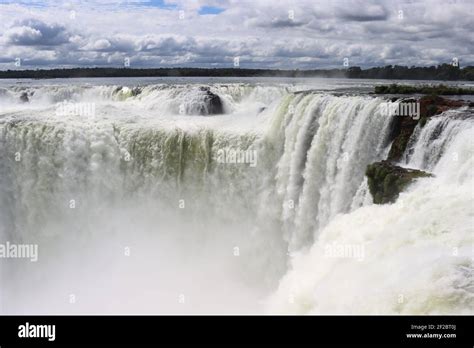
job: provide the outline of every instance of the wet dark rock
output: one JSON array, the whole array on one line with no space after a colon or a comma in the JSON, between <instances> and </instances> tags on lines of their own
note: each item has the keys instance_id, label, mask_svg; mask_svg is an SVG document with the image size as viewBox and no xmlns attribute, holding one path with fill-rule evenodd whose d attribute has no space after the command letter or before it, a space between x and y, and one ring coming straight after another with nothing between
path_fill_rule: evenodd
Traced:
<instances>
[{"instance_id":1,"label":"wet dark rock","mask_svg":"<svg viewBox=\"0 0 474 348\"><path fill-rule=\"evenodd\" d=\"M367 166L366 173L369 189L375 204L381 204L395 202L401 192L411 183L417 178L433 176L431 174L420 170L400 167L393 164L385 160L380 162L376 162Z\"/></svg>"},{"instance_id":2,"label":"wet dark rock","mask_svg":"<svg viewBox=\"0 0 474 348\"><path fill-rule=\"evenodd\" d=\"M143 88L139 87L135 87L131 88L124 86L120 86L116 88L115 87L114 94L118 96L119 100L125 100L131 97L135 97L140 94L141 94Z\"/></svg>"},{"instance_id":3,"label":"wet dark rock","mask_svg":"<svg viewBox=\"0 0 474 348\"><path fill-rule=\"evenodd\" d=\"M405 150L409 140L415 128L418 123L418 120L415 120L410 117L395 116L393 119L391 127L391 131L389 139L393 141L388 155L387 160L392 161L396 161L400 160Z\"/></svg>"},{"instance_id":4,"label":"wet dark rock","mask_svg":"<svg viewBox=\"0 0 474 348\"><path fill-rule=\"evenodd\" d=\"M199 108L199 114L202 115L209 115L222 114L224 113L223 106L222 102L220 97L212 92L210 90L208 87L200 87L200 89L204 94L203 99L204 103L203 107Z\"/></svg>"},{"instance_id":5,"label":"wet dark rock","mask_svg":"<svg viewBox=\"0 0 474 348\"><path fill-rule=\"evenodd\" d=\"M142 91L143 90L139 87L134 87L131 91L131 95L134 96L135 96L139 95Z\"/></svg>"},{"instance_id":6,"label":"wet dark rock","mask_svg":"<svg viewBox=\"0 0 474 348\"><path fill-rule=\"evenodd\" d=\"M374 94L411 94L442 95L474 95L474 89L470 88L464 88L453 86L448 86L440 84L435 86L431 85L420 85L416 86L408 85L393 84L389 85L379 85L374 87Z\"/></svg>"},{"instance_id":7,"label":"wet dark rock","mask_svg":"<svg viewBox=\"0 0 474 348\"><path fill-rule=\"evenodd\" d=\"M27 92L23 92L20 97L20 101L25 102L23 103L28 102L29 102L28 92L27 94Z\"/></svg>"},{"instance_id":8,"label":"wet dark rock","mask_svg":"<svg viewBox=\"0 0 474 348\"><path fill-rule=\"evenodd\" d=\"M401 159L410 138L418 122L422 128L431 117L440 114L445 111L450 109L457 108L467 105L466 101L458 100L453 100L432 95L424 96L418 99L406 99L402 102L420 102L420 119L416 120L410 117L404 117L398 116L394 117L391 128L391 133L388 140L393 141L388 155L387 160L395 162Z\"/></svg>"}]
</instances>

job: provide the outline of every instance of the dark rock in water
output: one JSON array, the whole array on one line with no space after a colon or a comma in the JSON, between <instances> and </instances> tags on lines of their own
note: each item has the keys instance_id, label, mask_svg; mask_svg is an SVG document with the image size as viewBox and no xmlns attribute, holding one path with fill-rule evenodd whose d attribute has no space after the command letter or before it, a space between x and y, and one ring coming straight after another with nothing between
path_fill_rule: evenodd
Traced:
<instances>
[{"instance_id":1,"label":"dark rock in water","mask_svg":"<svg viewBox=\"0 0 474 348\"><path fill-rule=\"evenodd\" d=\"M393 118L391 133L389 137L389 141L393 141L387 159L394 162L398 161L401 159L410 138L418 122L422 128L429 118L450 109L458 108L467 104L460 100L452 100L436 96L423 96L417 100L412 98L403 100L404 103L420 102L420 117L418 121L410 117L402 117L398 116Z\"/></svg>"},{"instance_id":2,"label":"dark rock in water","mask_svg":"<svg viewBox=\"0 0 474 348\"><path fill-rule=\"evenodd\" d=\"M20 100L23 102L29 102L29 98L27 92L23 92L20 97Z\"/></svg>"},{"instance_id":3,"label":"dark rock in water","mask_svg":"<svg viewBox=\"0 0 474 348\"><path fill-rule=\"evenodd\" d=\"M130 89L129 87L120 86L116 88L115 87L114 94L116 94L121 93L127 97L131 97L130 96L134 97L138 95L142 92L142 88L140 87L134 87Z\"/></svg>"},{"instance_id":4,"label":"dark rock in water","mask_svg":"<svg viewBox=\"0 0 474 348\"><path fill-rule=\"evenodd\" d=\"M420 110L421 116L430 117L441 113L449 109L458 108L467 104L461 100L455 100L444 98L437 96L424 96L419 99L420 105Z\"/></svg>"},{"instance_id":5,"label":"dark rock in water","mask_svg":"<svg viewBox=\"0 0 474 348\"><path fill-rule=\"evenodd\" d=\"M143 90L139 87L134 87L131 91L131 95L134 96L135 96L139 95L142 91Z\"/></svg>"},{"instance_id":6,"label":"dark rock in water","mask_svg":"<svg viewBox=\"0 0 474 348\"><path fill-rule=\"evenodd\" d=\"M223 106L222 102L219 96L210 91L211 90L207 87L200 87L200 90L204 93L204 97L203 99L205 107L201 108L200 107L199 114L202 115L207 115L222 114L224 113Z\"/></svg>"},{"instance_id":7,"label":"dark rock in water","mask_svg":"<svg viewBox=\"0 0 474 348\"><path fill-rule=\"evenodd\" d=\"M410 138L419 120L415 120L410 117L397 116L393 118L391 128L391 132L389 138L390 141L393 140L387 159L391 161L396 161L400 160L404 152Z\"/></svg>"},{"instance_id":8,"label":"dark rock in water","mask_svg":"<svg viewBox=\"0 0 474 348\"><path fill-rule=\"evenodd\" d=\"M422 177L430 177L432 175L424 171L396 166L388 161L382 161L380 162L376 162L367 166L366 173L369 188L375 204L382 204L391 202L395 202L399 195L414 179Z\"/></svg>"}]
</instances>

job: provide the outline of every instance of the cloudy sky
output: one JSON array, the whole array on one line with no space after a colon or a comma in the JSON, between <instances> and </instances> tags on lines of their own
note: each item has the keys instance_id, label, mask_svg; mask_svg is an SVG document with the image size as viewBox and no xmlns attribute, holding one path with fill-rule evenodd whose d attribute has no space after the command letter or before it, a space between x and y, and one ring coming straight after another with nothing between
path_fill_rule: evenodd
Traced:
<instances>
[{"instance_id":1,"label":"cloudy sky","mask_svg":"<svg viewBox=\"0 0 474 348\"><path fill-rule=\"evenodd\" d=\"M200 67L234 67L234 57L239 57L240 68L325 68L342 67L345 57L350 66L368 67L393 64L425 66L451 62L455 56L462 66L474 64L474 0L250 0L85 0L68 2L63 0L0 0L0 69L108 66L121 67L127 59L132 67L164 67L177 66Z\"/></svg>"}]
</instances>

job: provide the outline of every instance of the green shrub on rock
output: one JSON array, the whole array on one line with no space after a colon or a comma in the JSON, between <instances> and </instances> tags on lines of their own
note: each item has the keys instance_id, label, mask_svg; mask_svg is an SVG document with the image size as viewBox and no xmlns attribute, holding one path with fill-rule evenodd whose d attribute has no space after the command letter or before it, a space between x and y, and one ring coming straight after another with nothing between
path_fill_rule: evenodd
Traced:
<instances>
[{"instance_id":1,"label":"green shrub on rock","mask_svg":"<svg viewBox=\"0 0 474 348\"><path fill-rule=\"evenodd\" d=\"M432 175L424 171L396 166L388 161L383 161L379 162L376 162L367 166L366 173L369 189L372 195L374 204L381 204L395 202L398 197L400 192L404 190L408 185L416 179L422 177L430 177Z\"/></svg>"}]
</instances>

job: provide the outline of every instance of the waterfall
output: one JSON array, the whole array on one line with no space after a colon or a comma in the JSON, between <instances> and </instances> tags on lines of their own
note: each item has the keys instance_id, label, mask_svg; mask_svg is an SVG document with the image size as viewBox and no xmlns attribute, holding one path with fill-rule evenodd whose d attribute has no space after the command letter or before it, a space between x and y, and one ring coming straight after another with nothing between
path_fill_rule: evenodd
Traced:
<instances>
[{"instance_id":1,"label":"waterfall","mask_svg":"<svg viewBox=\"0 0 474 348\"><path fill-rule=\"evenodd\" d=\"M418 127L413 134L405 156L409 166L431 171L435 177L421 179L402 194L393 205L368 205L346 214L337 215L321 232L309 251L296 253L292 259L290 270L282 279L277 290L267 302L267 311L282 313L369 313L373 314L396 313L416 314L473 313L474 285L472 280L473 210L473 156L474 123L471 118L466 118L467 110L448 112L432 119L422 128Z\"/></svg>"},{"instance_id":2,"label":"waterfall","mask_svg":"<svg viewBox=\"0 0 474 348\"><path fill-rule=\"evenodd\" d=\"M378 111L383 99L366 96L340 96L309 91L296 92L294 86L208 85L184 85L112 86L56 86L3 88L0 92L0 236L2 241L39 244L39 267L9 260L2 269L4 300L9 299L5 312L116 312L134 312L142 310L156 312L257 311L319 313L344 312L454 312L464 308L472 292L462 276L472 269L464 257L468 250L471 195L463 189L473 182L468 165L472 165L472 149L466 141L472 134L471 122L458 117L433 119L423 128L417 128L404 155L406 165L435 172L436 177L412 186L394 205L372 206L364 175L366 166L387 156L391 119ZM333 243L364 245L365 257L360 261L325 257L324 246ZM79 281L80 276L102 289L91 290L90 301L70 308L59 300L71 292L86 293L88 287ZM93 103L94 114L57 113L59 103L66 101L73 104ZM223 105L223 113L209 116L205 93L218 95ZM32 298L23 303L37 283L51 278L54 285L42 284L36 288L43 303ZM190 306L182 306L173 300L186 293ZM455 166L446 163L451 152L456 152L459 160ZM415 282L405 282L418 267L421 273ZM138 298L127 307L120 299L130 295ZM123 258L123 249L131 248L134 258ZM113 291L116 303L102 302ZM440 301L433 298L437 291L447 295ZM395 302L399 293L406 295L406 302ZM454 258L448 254L454 247L461 256ZM18 101L25 92L29 102ZM452 276L435 281L447 272ZM370 296L379 287L381 294ZM162 295L152 295L152 289Z\"/></svg>"}]
</instances>

